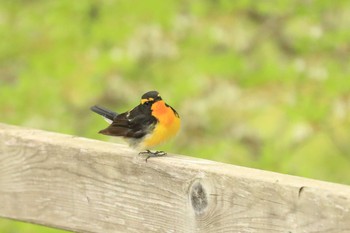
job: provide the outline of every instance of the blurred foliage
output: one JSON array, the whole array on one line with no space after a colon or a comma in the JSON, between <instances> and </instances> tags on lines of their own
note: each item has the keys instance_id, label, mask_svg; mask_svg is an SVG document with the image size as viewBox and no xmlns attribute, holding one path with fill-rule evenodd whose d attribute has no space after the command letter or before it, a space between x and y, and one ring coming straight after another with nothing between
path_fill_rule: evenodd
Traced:
<instances>
[{"instance_id":1,"label":"blurred foliage","mask_svg":"<svg viewBox=\"0 0 350 233\"><path fill-rule=\"evenodd\" d=\"M0 122L60 132L104 140L112 140L95 132L106 126L105 122L88 110L90 106L97 103L119 111L125 111L138 104L140 96L148 90L158 90L166 101L177 109L182 118L183 128L179 138L159 148L171 152L206 158L224 162L336 182L350 184L350 83L349 79L350 31L350 1L303 0L289 1L247 1L211 0L199 1L151 0L134 2L123 0L84 1L0 0ZM0 232L57 232L43 230L1 220Z\"/></svg>"}]
</instances>

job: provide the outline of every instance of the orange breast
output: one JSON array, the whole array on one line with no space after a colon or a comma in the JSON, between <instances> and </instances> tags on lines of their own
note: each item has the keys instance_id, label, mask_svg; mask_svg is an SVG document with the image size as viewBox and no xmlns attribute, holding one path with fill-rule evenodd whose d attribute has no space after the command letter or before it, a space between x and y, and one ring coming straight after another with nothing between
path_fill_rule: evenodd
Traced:
<instances>
[{"instance_id":1,"label":"orange breast","mask_svg":"<svg viewBox=\"0 0 350 233\"><path fill-rule=\"evenodd\" d=\"M143 145L145 149L153 147L167 140L176 135L180 128L180 119L178 115L174 113L171 107L166 106L165 102L161 100L162 101L158 101L152 105L152 115L157 118L158 122L153 132L144 140Z\"/></svg>"}]
</instances>

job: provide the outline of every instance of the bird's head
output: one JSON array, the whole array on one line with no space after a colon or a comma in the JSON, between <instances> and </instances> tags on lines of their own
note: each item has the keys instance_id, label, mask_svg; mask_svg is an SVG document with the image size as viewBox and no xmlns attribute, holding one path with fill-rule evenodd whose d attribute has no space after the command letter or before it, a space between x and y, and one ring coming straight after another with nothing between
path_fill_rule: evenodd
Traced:
<instances>
[{"instance_id":1,"label":"bird's head","mask_svg":"<svg viewBox=\"0 0 350 233\"><path fill-rule=\"evenodd\" d=\"M156 102L162 100L161 96L160 95L157 91L150 91L142 95L141 100L141 104L144 105L151 105Z\"/></svg>"}]
</instances>

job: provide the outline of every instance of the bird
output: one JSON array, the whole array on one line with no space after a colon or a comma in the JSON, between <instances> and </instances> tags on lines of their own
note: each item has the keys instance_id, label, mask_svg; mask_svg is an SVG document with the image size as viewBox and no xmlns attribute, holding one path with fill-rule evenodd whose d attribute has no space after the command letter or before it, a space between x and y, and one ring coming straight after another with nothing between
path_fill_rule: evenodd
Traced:
<instances>
[{"instance_id":1,"label":"bird","mask_svg":"<svg viewBox=\"0 0 350 233\"><path fill-rule=\"evenodd\" d=\"M95 105L89 108L94 112L104 117L104 118L110 125L106 128L99 131L100 134L111 136L123 137L128 143L130 147L141 150L146 150L139 153L141 155L147 155L146 162L151 157L158 157L168 154L163 151L158 151L152 152L150 149L162 143L175 136L180 129L181 124L180 117L176 110L165 102L164 101L158 91L149 91L141 96L140 104L131 110L123 113L118 114L118 113L101 106Z\"/></svg>"}]
</instances>

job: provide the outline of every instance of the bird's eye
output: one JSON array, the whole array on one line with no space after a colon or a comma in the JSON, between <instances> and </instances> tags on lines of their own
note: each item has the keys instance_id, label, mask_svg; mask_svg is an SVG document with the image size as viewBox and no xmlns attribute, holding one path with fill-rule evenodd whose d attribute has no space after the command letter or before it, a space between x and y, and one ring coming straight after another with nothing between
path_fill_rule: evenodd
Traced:
<instances>
[{"instance_id":1,"label":"bird's eye","mask_svg":"<svg viewBox=\"0 0 350 233\"><path fill-rule=\"evenodd\" d=\"M146 101L144 104L148 106L150 103L149 101Z\"/></svg>"}]
</instances>

